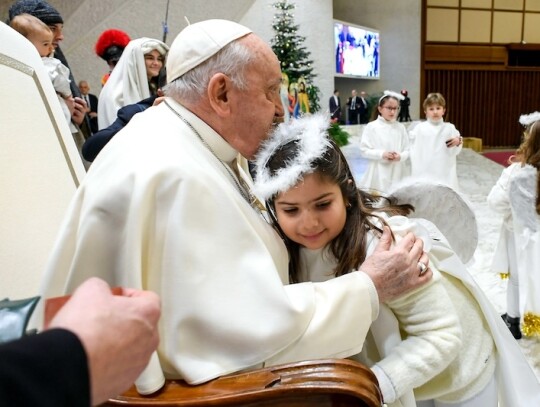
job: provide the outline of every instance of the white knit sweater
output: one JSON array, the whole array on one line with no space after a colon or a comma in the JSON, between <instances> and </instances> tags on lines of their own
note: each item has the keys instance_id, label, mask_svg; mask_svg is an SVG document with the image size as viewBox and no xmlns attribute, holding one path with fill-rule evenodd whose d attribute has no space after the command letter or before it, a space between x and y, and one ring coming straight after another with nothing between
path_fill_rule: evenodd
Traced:
<instances>
[{"instance_id":1,"label":"white knit sweater","mask_svg":"<svg viewBox=\"0 0 540 407\"><path fill-rule=\"evenodd\" d=\"M459 280L437 270L433 262L429 262L434 274L432 282L387 304L399 323L398 344L389 351L382 350L386 345L380 343L391 339L368 337L359 359L371 366L379 381L385 402L389 405L400 405L398 399L413 389L418 400L433 399L444 401L457 401L469 398L481 391L492 377L495 367L494 344L480 309L474 298ZM335 267L336 261L326 249L315 251L302 248L300 279L314 281L324 281L331 278L327 271ZM368 248L368 256L374 249L378 240L372 236ZM372 326L378 330L376 321ZM383 321L378 323L389 324ZM399 332L402 339L400 343Z\"/></svg>"}]
</instances>

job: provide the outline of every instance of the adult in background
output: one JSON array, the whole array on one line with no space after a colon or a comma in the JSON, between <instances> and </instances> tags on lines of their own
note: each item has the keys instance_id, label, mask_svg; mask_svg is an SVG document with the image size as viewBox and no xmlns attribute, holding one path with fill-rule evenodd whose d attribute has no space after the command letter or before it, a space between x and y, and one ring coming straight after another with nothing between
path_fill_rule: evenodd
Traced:
<instances>
[{"instance_id":1,"label":"adult in background","mask_svg":"<svg viewBox=\"0 0 540 407\"><path fill-rule=\"evenodd\" d=\"M412 121L409 111L410 105L410 99L408 96L408 91L404 89L400 92L403 97L404 97L400 102L399 122L407 122Z\"/></svg>"},{"instance_id":2,"label":"adult in background","mask_svg":"<svg viewBox=\"0 0 540 407\"><path fill-rule=\"evenodd\" d=\"M100 130L109 126L116 120L118 110L123 107L140 101L156 94L158 89L158 80L160 72L164 66L166 54L170 48L160 40L144 37L130 41L104 86L99 96L98 109L98 126Z\"/></svg>"},{"instance_id":3,"label":"adult in background","mask_svg":"<svg viewBox=\"0 0 540 407\"><path fill-rule=\"evenodd\" d=\"M360 108L361 104L361 100L357 95L357 91L353 89L351 93L351 97L349 97L346 106L347 104L348 112L348 118L349 124L358 124Z\"/></svg>"},{"instance_id":4,"label":"adult in background","mask_svg":"<svg viewBox=\"0 0 540 407\"><path fill-rule=\"evenodd\" d=\"M339 96L339 91L336 89L331 97L330 96L329 103L329 110L331 117L330 115L331 120L336 120L339 124L341 121L341 102Z\"/></svg>"},{"instance_id":5,"label":"adult in background","mask_svg":"<svg viewBox=\"0 0 540 407\"><path fill-rule=\"evenodd\" d=\"M420 275L418 262L423 252L423 242L409 233L395 249L390 250L391 236L386 232L374 254L363 263L360 270L324 283L289 284L287 250L281 238L265 218L261 204L251 190L251 179L246 171L246 159L253 159L275 122L282 121L284 114L280 96L281 75L279 62L270 46L244 26L226 20L208 20L187 26L175 39L168 54L166 100L136 115L103 150L78 190L70 207L45 274L43 290L45 297L62 295L90 276L97 275L112 284L156 291L162 301L159 355L161 366L167 378L180 377L195 385L232 372L293 361L331 357L346 357L360 351L372 320L377 317L379 304L427 282L432 277L430 272Z\"/></svg>"},{"instance_id":6,"label":"adult in background","mask_svg":"<svg viewBox=\"0 0 540 407\"><path fill-rule=\"evenodd\" d=\"M360 100L359 119L359 123L362 124L367 124L369 121L368 104L367 99L367 95L365 91L361 91L359 96Z\"/></svg>"},{"instance_id":7,"label":"adult in background","mask_svg":"<svg viewBox=\"0 0 540 407\"><path fill-rule=\"evenodd\" d=\"M113 29L109 29L101 33L94 47L95 51L98 56L106 61L109 68L109 71L102 77L101 82L102 86L104 86L110 76L112 71L118 62L125 48L131 40L128 34L121 30Z\"/></svg>"},{"instance_id":8,"label":"adult in background","mask_svg":"<svg viewBox=\"0 0 540 407\"><path fill-rule=\"evenodd\" d=\"M79 81L79 89L81 93L81 96L85 101L87 105L86 114L89 120L91 133L96 133L98 130L97 115L98 117L98 99L95 95L90 93L90 87L87 81Z\"/></svg>"}]
</instances>

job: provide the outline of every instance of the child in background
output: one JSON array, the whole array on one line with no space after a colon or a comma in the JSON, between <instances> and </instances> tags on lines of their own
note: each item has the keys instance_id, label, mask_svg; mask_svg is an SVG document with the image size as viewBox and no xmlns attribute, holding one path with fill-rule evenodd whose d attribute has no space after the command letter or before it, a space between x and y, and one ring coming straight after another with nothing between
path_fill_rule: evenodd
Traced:
<instances>
[{"instance_id":1,"label":"child in background","mask_svg":"<svg viewBox=\"0 0 540 407\"><path fill-rule=\"evenodd\" d=\"M490 208L504 216L500 237L492 267L496 272L509 274L507 289L507 311L502 317L515 339L521 339L522 335L520 324L523 317L523 332L527 335L540 335L540 272L540 244L540 198L538 194L540 190L540 112L520 116L520 123L526 127L522 144L518 149L516 155L511 157L511 165L503 170L501 176L490 192L487 199Z\"/></svg>"},{"instance_id":2,"label":"child in background","mask_svg":"<svg viewBox=\"0 0 540 407\"><path fill-rule=\"evenodd\" d=\"M427 120L419 124L410 132L411 144L410 150L411 170L411 176L415 178L421 178L431 182L447 185L458 192L459 188L456 165L456 158L462 149L462 137L453 124L444 121L446 103L444 97L439 93L429 93L423 103L423 106Z\"/></svg>"},{"instance_id":3,"label":"child in background","mask_svg":"<svg viewBox=\"0 0 540 407\"><path fill-rule=\"evenodd\" d=\"M381 200L357 188L347 163L339 148L327 138L328 119L317 114L295 120L289 124L281 124L259 152L256 162L256 191L259 197L266 200L269 215L288 247L290 258L290 279L295 282L322 281L360 269L364 261L390 227L397 242L410 230L425 241L425 252L418 261L420 275L430 268L434 277L430 283L387 304L380 304L379 317L373 323L360 359L371 366L379 382L384 400L390 406L416 407L416 400L427 400L421 406L498 407L497 386L500 391L500 406L537 405L540 401L540 385L520 350L501 320L437 228L428 221L407 219L404 215L412 209L409 205L381 205Z\"/></svg>"},{"instance_id":4,"label":"child in background","mask_svg":"<svg viewBox=\"0 0 540 407\"><path fill-rule=\"evenodd\" d=\"M385 91L378 103L373 115L377 118L366 125L361 137L360 148L361 155L369 160L366 171L359 183L360 187L380 194L388 191L392 185L408 175L409 169L405 161L409 158L409 137L403 124L398 122L399 103L403 96L397 92Z\"/></svg>"},{"instance_id":5,"label":"child in background","mask_svg":"<svg viewBox=\"0 0 540 407\"><path fill-rule=\"evenodd\" d=\"M39 19L29 14L24 13L14 17L11 21L11 27L17 31L26 38L34 45L43 61L59 100L64 114L72 132L77 130L71 122L71 116L73 112L75 104L70 87L70 81L69 77L70 73L69 69L57 59L52 57L54 53L53 38L53 33L49 27Z\"/></svg>"}]
</instances>

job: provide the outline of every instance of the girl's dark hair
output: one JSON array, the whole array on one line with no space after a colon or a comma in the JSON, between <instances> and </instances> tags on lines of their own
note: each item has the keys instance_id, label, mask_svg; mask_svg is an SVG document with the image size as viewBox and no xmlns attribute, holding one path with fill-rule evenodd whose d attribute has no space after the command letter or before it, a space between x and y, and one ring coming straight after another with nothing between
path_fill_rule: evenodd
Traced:
<instances>
[{"instance_id":1,"label":"girl's dark hair","mask_svg":"<svg viewBox=\"0 0 540 407\"><path fill-rule=\"evenodd\" d=\"M366 258L367 244L367 231L374 230L379 236L382 232L381 228L373 224L372 217L378 218L382 223L386 224L383 219L378 216L377 212L406 215L415 209L410 205L398 205L388 198L377 197L357 188L355 181L345 158L339 147L330 139L331 146L324 154L312 163L313 173L339 186L345 203L347 207L347 215L345 225L342 231L330 244L330 249L338 263L333 275L340 276L359 268ZM266 202L269 213L274 225L286 243L290 255L289 272L291 282L298 282L299 260L300 245L288 239L279 226L276 216L275 207L276 194ZM298 154L298 141L292 141L281 146L269 160L266 165L272 175L280 169L286 166L288 162Z\"/></svg>"},{"instance_id":2,"label":"girl's dark hair","mask_svg":"<svg viewBox=\"0 0 540 407\"><path fill-rule=\"evenodd\" d=\"M537 172L537 185L536 208L536 212L540 215L540 122L534 122L525 130L523 137L523 142L517 150L516 155L512 157L511 162L520 162L524 164L528 164L536 168Z\"/></svg>"}]
</instances>

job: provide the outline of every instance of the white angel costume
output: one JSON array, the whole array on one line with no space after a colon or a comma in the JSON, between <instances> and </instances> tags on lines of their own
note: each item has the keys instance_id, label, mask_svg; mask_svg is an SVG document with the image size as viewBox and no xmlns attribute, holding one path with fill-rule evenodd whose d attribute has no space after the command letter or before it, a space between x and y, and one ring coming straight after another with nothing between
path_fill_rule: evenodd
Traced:
<instances>
[{"instance_id":1,"label":"white angel costume","mask_svg":"<svg viewBox=\"0 0 540 407\"><path fill-rule=\"evenodd\" d=\"M69 293L89 276L99 276L111 284L152 290L161 297L162 313L159 326L161 340L158 350L161 366L167 377L184 379L193 384L204 382L224 374L271 364L330 357L346 357L360 352L370 325L378 313L378 296L371 280L365 273L354 273L321 283L288 284L288 254L283 242L274 230L245 198L233 170L237 170L244 183L251 184L251 178L233 163L238 153L208 125L172 99L168 98L164 102L137 115L111 141L94 162L70 205L46 271L41 295L46 298Z\"/></svg>"},{"instance_id":2,"label":"white angel costume","mask_svg":"<svg viewBox=\"0 0 540 407\"><path fill-rule=\"evenodd\" d=\"M430 266L434 274L433 282L387 304L381 305L379 317L372 325L362 353L354 357L371 366L377 377L387 404L392 407L414 407L416 400L436 399L451 403L469 399L484 389L490 382L495 371L499 390L499 402L501 407L537 405L540 401L540 385L519 347L503 322L438 229L431 222L421 219L407 219L401 215L386 219L399 240L409 229L426 241L425 249L429 252ZM301 249L301 277L303 281L326 281L332 278L327 270L336 266L336 261L326 249L314 251ZM377 243L377 239L372 236L368 248L368 256Z\"/></svg>"},{"instance_id":3,"label":"white angel costume","mask_svg":"<svg viewBox=\"0 0 540 407\"><path fill-rule=\"evenodd\" d=\"M151 51L156 50L164 57L167 53L170 47L161 41L154 39L144 37L130 41L124 50L121 57L100 93L98 103L98 126L100 130L109 126L116 120L118 110L122 107L136 103L151 96L144 56Z\"/></svg>"},{"instance_id":4,"label":"white angel costume","mask_svg":"<svg viewBox=\"0 0 540 407\"><path fill-rule=\"evenodd\" d=\"M512 283L512 274L517 275L517 281L514 286L509 284L509 289L518 290L512 298L518 303L518 314L513 316L519 316L522 320L522 332L526 335L540 335L540 217L536 212L537 180L538 174L537 169L528 164L514 163L504 170L500 178L490 193L489 202L492 208L497 210L505 216L505 224L508 224L508 233L507 240L514 244L510 247L514 252L509 251L509 257L515 268L510 270L510 278ZM515 269L516 273L512 273Z\"/></svg>"},{"instance_id":5,"label":"white angel costume","mask_svg":"<svg viewBox=\"0 0 540 407\"><path fill-rule=\"evenodd\" d=\"M399 181L410 173L408 162L409 156L409 138L405 127L400 123L396 121L389 122L379 115L378 119L367 124L362 134L360 145L360 149L361 155L369 160L367 168L358 186L365 189L376 191L380 193L385 193L391 188L392 184ZM398 152L401 156L400 161L389 161L383 158L383 153L387 151Z\"/></svg>"},{"instance_id":6,"label":"white angel costume","mask_svg":"<svg viewBox=\"0 0 540 407\"><path fill-rule=\"evenodd\" d=\"M501 175L489 193L487 199L488 204L491 209L503 216L503 222L500 231L499 238L490 270L502 276L508 276L507 295L507 313L511 318L520 317L521 313L519 305L519 274L518 272L512 213L510 202L510 182L521 170L521 164L515 163L503 169Z\"/></svg>"},{"instance_id":7,"label":"white angel costume","mask_svg":"<svg viewBox=\"0 0 540 407\"><path fill-rule=\"evenodd\" d=\"M456 157L462 151L462 145L447 148L446 141L461 135L453 124L441 120L437 122L427 120L415 126L409 134L411 142L410 151L411 177L447 185L457 191L459 190L457 171Z\"/></svg>"},{"instance_id":8,"label":"white angel costume","mask_svg":"<svg viewBox=\"0 0 540 407\"><path fill-rule=\"evenodd\" d=\"M536 211L536 199L539 192L537 188L538 170L530 165L524 165L511 181L510 186L510 202L514 224L514 234L519 281L519 299L521 315L523 319L522 331L527 336L535 335L540 338L540 216Z\"/></svg>"}]
</instances>

